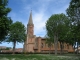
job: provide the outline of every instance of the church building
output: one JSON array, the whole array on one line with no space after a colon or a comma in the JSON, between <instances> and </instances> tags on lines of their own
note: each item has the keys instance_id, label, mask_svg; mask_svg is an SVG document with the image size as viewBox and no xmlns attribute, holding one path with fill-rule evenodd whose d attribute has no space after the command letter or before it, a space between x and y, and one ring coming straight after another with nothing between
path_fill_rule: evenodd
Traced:
<instances>
[{"instance_id":1,"label":"church building","mask_svg":"<svg viewBox=\"0 0 80 60\"><path fill-rule=\"evenodd\" d=\"M27 26L27 37L25 42L24 43L24 52L28 52L37 53L35 52L40 53L49 53L50 50L52 54L53 53L54 53L55 50L54 45L54 43L51 47L51 49L46 42L46 38L38 37L37 38L35 34L34 36L34 25L32 17L32 12L31 10L29 20ZM63 51L67 53L70 52L74 52L73 46L66 43L64 43L63 46L64 46ZM58 46L57 51L60 52L61 51L60 47L60 43L58 41Z\"/></svg>"}]
</instances>

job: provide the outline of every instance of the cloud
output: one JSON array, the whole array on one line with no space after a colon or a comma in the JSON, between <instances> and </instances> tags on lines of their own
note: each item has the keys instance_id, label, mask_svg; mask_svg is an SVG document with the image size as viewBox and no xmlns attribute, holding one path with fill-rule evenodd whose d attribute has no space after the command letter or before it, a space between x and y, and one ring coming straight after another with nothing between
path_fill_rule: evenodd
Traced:
<instances>
[{"instance_id":1,"label":"cloud","mask_svg":"<svg viewBox=\"0 0 80 60\"><path fill-rule=\"evenodd\" d=\"M33 15L34 26L35 24L34 29L35 34L39 36L38 34L42 34L40 32L44 33L44 29L43 29L45 26L45 22L47 18L47 17L44 16L44 12L43 12L39 11L41 12L35 13ZM44 34L43 33L43 35L44 35Z\"/></svg>"},{"instance_id":2,"label":"cloud","mask_svg":"<svg viewBox=\"0 0 80 60\"><path fill-rule=\"evenodd\" d=\"M22 0L24 4L24 6L22 12L25 12L25 14L27 14L26 11L28 11L30 13L30 10L32 6L32 12L33 12L33 22L34 22L34 25L36 25L34 26L34 33L35 33L35 35L39 36L39 35L42 36L46 34L42 34L40 32L45 33L45 29L43 29L45 27L45 23L48 18L47 14L45 14L46 9L47 10L47 7L48 5L52 0L35 0L31 2L31 4L26 4L27 1L24 0ZM29 16L29 14L28 15ZM25 2L24 1L25 1ZM45 4L44 3L45 3ZM29 10L29 11L28 10ZM29 18L29 17L28 17Z\"/></svg>"},{"instance_id":3,"label":"cloud","mask_svg":"<svg viewBox=\"0 0 80 60\"><path fill-rule=\"evenodd\" d=\"M31 9L32 7L32 14L34 26L34 33L37 37L38 36L44 37L46 33L45 24L48 19L52 14L65 13L67 13L65 11L69 5L70 0L9 0L12 2L10 6L11 6L13 10L11 12L9 15L10 17L11 15L11 17L14 22L18 20L18 21L22 22L27 28L27 24L29 19ZM20 44L18 45L16 46L19 47L19 45L20 45L22 48L22 43L21 45ZM16 5L14 5L13 1L14 1Z\"/></svg>"},{"instance_id":4,"label":"cloud","mask_svg":"<svg viewBox=\"0 0 80 60\"><path fill-rule=\"evenodd\" d=\"M42 35L46 36L45 35L46 33L44 28L45 26L46 19L47 21L48 19L52 14L65 13L65 11L68 6L69 5L67 0L62 1L64 0L33 0L35 1L29 0L30 1L26 0L20 0L21 3L22 1L22 7L21 8L23 9L19 10L20 11L16 13L14 12L13 12L9 15L12 16L12 17L14 21L18 20L24 23L25 26L27 26L27 23L29 19L29 16L31 8L32 8L33 17L33 21L35 26L34 27L34 31L35 35L38 35L38 37L40 33L41 34L40 32L44 33ZM15 1L18 2L19 5L19 0Z\"/></svg>"}]
</instances>

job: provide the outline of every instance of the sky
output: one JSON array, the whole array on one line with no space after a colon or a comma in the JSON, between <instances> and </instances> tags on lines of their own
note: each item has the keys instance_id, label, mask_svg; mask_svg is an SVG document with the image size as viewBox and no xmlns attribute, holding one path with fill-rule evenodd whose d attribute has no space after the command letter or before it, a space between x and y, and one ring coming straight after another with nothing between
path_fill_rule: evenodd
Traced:
<instances>
[{"instance_id":1,"label":"sky","mask_svg":"<svg viewBox=\"0 0 80 60\"><path fill-rule=\"evenodd\" d=\"M22 22L25 26L26 28L27 26L27 25L29 18L31 10L32 10L32 17L34 25L34 36L35 34L38 38L38 36L43 37L46 35L46 31L45 24L47 20L48 20L50 16L54 14L58 14L62 13L66 14L66 10L69 6L70 0L9 0L8 5L9 8L11 8L11 12L8 14L9 18L10 16L13 21L14 22L18 21ZM2 42L4 43L0 44L0 46L14 47L13 46L13 44L11 43ZM23 47L23 43L17 43L16 48L22 48Z\"/></svg>"}]
</instances>

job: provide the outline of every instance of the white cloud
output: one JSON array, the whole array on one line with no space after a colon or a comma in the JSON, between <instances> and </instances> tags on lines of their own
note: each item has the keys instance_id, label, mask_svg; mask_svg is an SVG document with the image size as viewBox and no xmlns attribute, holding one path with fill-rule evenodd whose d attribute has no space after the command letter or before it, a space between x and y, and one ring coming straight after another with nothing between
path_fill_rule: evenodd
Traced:
<instances>
[{"instance_id":1,"label":"white cloud","mask_svg":"<svg viewBox=\"0 0 80 60\"><path fill-rule=\"evenodd\" d=\"M43 31L43 27L45 26L45 22L44 24L45 20L43 20L47 18L44 17L44 14L39 12L39 13L34 14L33 18L34 20L33 19L34 23L35 26L34 29L35 34L38 34Z\"/></svg>"},{"instance_id":2,"label":"white cloud","mask_svg":"<svg viewBox=\"0 0 80 60\"><path fill-rule=\"evenodd\" d=\"M67 0L64 1L62 0L59 1L59 0L34 0L34 1L31 1L28 3L28 1L27 0L21 0L23 5L23 7L22 10L20 10L20 13L23 15L24 12L24 15L26 15L26 19L22 17L20 17L20 15L19 14L14 14L14 13L12 13L12 16L14 18L14 21L16 19L23 22L23 23L25 24L26 27L26 23L28 22L28 19L29 19L29 14L32 7L32 13L33 13L33 21L35 26L34 26L34 31L36 36L37 35L40 34L40 32L44 32L45 31L45 29L43 29L45 27L45 23L46 21L52 14L56 14L57 13L58 14L58 13L65 13L66 8L68 7L68 4L66 4L62 6L62 4L66 3L67 2ZM43 33L44 36L46 33L45 34ZM23 21L25 21L24 23ZM18 16L16 17L16 16ZM19 0L18 0L19 1ZM24 19L24 20L23 20ZM22 21L23 20L23 21Z\"/></svg>"},{"instance_id":3,"label":"white cloud","mask_svg":"<svg viewBox=\"0 0 80 60\"><path fill-rule=\"evenodd\" d=\"M49 3L51 0L38 0L36 1L36 0L32 1L32 4L29 4L28 5L25 2L27 2L28 1L22 0L24 4L23 10L21 12L25 12L25 14L29 15L29 14L27 14L27 12L26 11L28 11L30 13L30 10L32 6L33 20L35 26L34 26L34 33L35 33L35 35L38 35L39 36L40 32L44 32L44 29L43 28L45 27L45 22L47 20L48 17L47 17L47 15L45 15L45 12L47 10L47 7ZM29 16L27 18L29 18ZM45 35L44 33L43 35ZM44 4L44 3L46 3ZM24 2L25 1L25 2ZM25 24L26 25L26 24Z\"/></svg>"},{"instance_id":4,"label":"white cloud","mask_svg":"<svg viewBox=\"0 0 80 60\"><path fill-rule=\"evenodd\" d=\"M18 20L22 22L23 22L24 25L27 26L27 23L29 19L29 16L31 8L32 8L32 16L33 14L32 18L33 16L34 28L34 33L35 35L44 37L46 33L44 27L45 29L45 23L52 14L54 14L58 13L56 14L61 13L65 13L66 8L69 6L69 2L71 1L67 0L33 0L35 1L31 0L14 0L19 3L17 4L23 4L21 5L22 7L21 6L22 10L21 8L17 13L14 11L11 12L9 16L11 16L11 17L14 21ZM15 11L17 9L16 7ZM21 46L20 43L19 45ZM18 45L17 47L19 47Z\"/></svg>"}]
</instances>

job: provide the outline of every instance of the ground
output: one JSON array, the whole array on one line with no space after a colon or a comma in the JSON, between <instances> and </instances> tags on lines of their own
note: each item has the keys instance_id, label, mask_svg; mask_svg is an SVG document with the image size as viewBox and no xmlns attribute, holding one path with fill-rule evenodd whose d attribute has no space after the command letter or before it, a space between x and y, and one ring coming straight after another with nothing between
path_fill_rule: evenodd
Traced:
<instances>
[{"instance_id":1,"label":"ground","mask_svg":"<svg viewBox=\"0 0 80 60\"><path fill-rule=\"evenodd\" d=\"M45 54L14 54L16 55L8 54L0 54L0 60L80 60L80 55L69 54L65 55L58 55L56 56L52 54L53 55Z\"/></svg>"}]
</instances>

